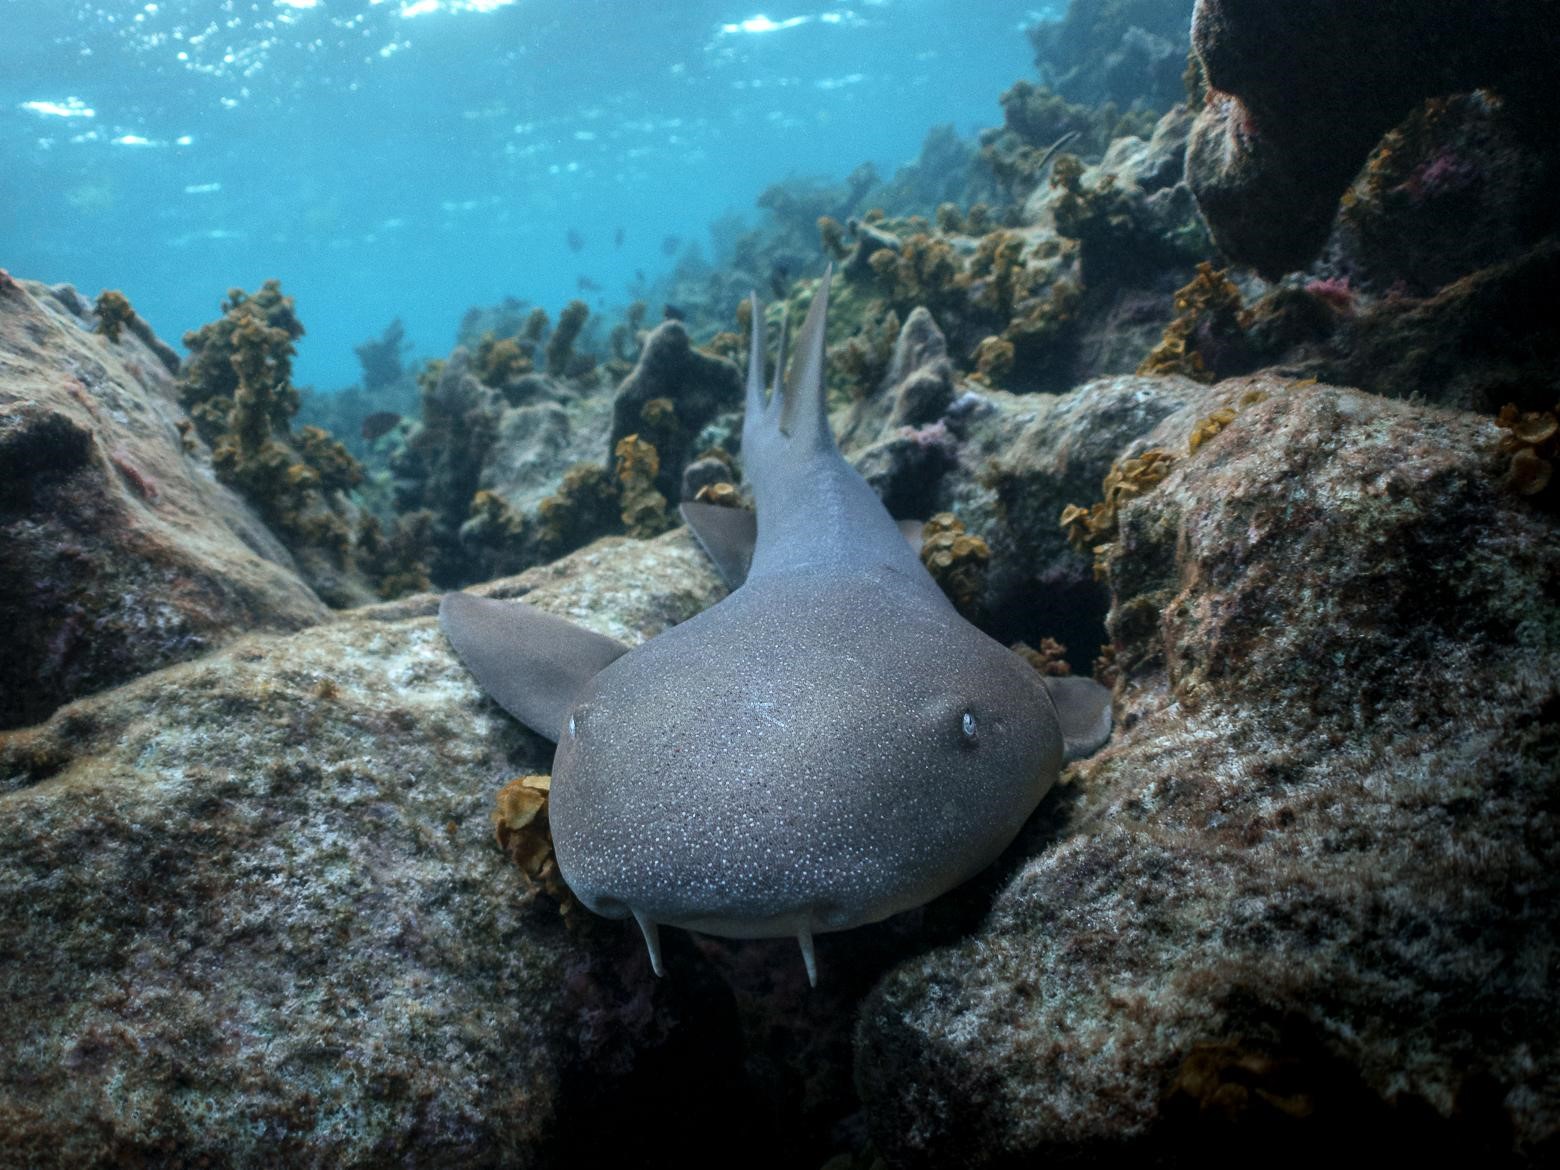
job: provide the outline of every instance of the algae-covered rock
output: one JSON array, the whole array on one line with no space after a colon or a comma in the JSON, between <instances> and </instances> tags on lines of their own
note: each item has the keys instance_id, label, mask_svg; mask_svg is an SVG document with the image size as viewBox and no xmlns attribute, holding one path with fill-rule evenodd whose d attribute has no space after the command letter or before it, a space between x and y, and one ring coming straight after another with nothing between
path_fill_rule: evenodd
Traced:
<instances>
[{"instance_id":1,"label":"algae-covered rock","mask_svg":"<svg viewBox=\"0 0 1560 1170\"><path fill-rule=\"evenodd\" d=\"M132 322L114 339L91 332L92 322L73 290L17 281L0 272L0 569L0 620L8 634L0 662L0 727L36 722L64 702L208 650L247 629L293 630L325 619L327 609L297 574L291 556L247 504L186 450L175 386L162 352L148 345Z\"/></svg>"},{"instance_id":2,"label":"algae-covered rock","mask_svg":"<svg viewBox=\"0 0 1560 1170\"><path fill-rule=\"evenodd\" d=\"M951 511L990 546L991 558L978 606L983 627L1004 642L1055 638L1073 649L1073 666L1086 669L1102 636L1106 593L1093 579L1089 557L1071 546L1058 521L1065 506L1093 502L1112 463L1123 454L1140 454L1146 437L1166 416L1215 401L1208 388L1186 378L1122 376L1091 381L1064 395L1016 395L973 384L962 390L939 419L920 428L893 427L883 414L893 392L849 408L854 433L862 444L845 450L896 517L923 519L937 512ZM861 420L884 418L876 439ZM913 380L936 366L925 366L909 377Z\"/></svg>"},{"instance_id":3,"label":"algae-covered rock","mask_svg":"<svg viewBox=\"0 0 1560 1170\"><path fill-rule=\"evenodd\" d=\"M699 432L720 413L741 407L742 381L735 364L693 349L683 323L668 319L647 336L635 368L617 390L607 453L615 452L619 443L628 435L646 433L647 422L655 426L657 419L646 417L647 408L654 414L652 404L662 399L672 407L672 417L660 419L654 441L661 461L654 487L669 500L679 499L682 473L692 455Z\"/></svg>"},{"instance_id":4,"label":"algae-covered rock","mask_svg":"<svg viewBox=\"0 0 1560 1170\"><path fill-rule=\"evenodd\" d=\"M1560 1018L1553 991L1560 867L1554 788L1560 737L1560 542L1554 520L1506 486L1499 429L1483 418L1334 388L1255 379L1212 389L1250 404L1186 454L1207 402L1169 415L1142 443L1182 453L1160 485L1121 505L1109 567L1118 731L1106 749L1078 767L1043 821L1058 839L1019 868L970 940L903 965L864 1004L858 1036L858 1078L877 1146L893 1166L1014 1166L1064 1155L1143 1164L1234 1165L1270 1148L1295 1165L1339 1155L1542 1164L1560 1136Z\"/></svg>"},{"instance_id":5,"label":"algae-covered rock","mask_svg":"<svg viewBox=\"0 0 1560 1170\"><path fill-rule=\"evenodd\" d=\"M549 768L552 749L485 700L437 630L434 598L424 595L356 613L292 636L247 636L222 651L70 705L44 725L0 737L0 1163L33 1167L146 1164L251 1166L540 1165L599 1155L620 1163L644 1133L600 1128L600 1117L678 1114L699 1138L721 1139L740 1112L730 1097L731 1061L702 1038L730 1009L693 971L655 981L633 925L599 920L571 929L497 847L490 812L505 781ZM654 542L614 541L493 587L634 642L712 603L722 588L685 531ZM669 1134L660 1148L677 1152L685 1139Z\"/></svg>"},{"instance_id":6,"label":"algae-covered rock","mask_svg":"<svg viewBox=\"0 0 1560 1170\"><path fill-rule=\"evenodd\" d=\"M1327 237L1338 203L1378 140L1426 98L1487 88L1500 95L1529 134L1548 142L1556 105L1552 76L1560 32L1553 6L1543 0L1447 0L1435 5L1359 4L1349 0L1322 0L1308 4L1272 4L1262 0L1197 0L1191 40L1210 89L1191 136L1187 177L1222 252L1272 277L1303 266L1316 256Z\"/></svg>"}]
</instances>

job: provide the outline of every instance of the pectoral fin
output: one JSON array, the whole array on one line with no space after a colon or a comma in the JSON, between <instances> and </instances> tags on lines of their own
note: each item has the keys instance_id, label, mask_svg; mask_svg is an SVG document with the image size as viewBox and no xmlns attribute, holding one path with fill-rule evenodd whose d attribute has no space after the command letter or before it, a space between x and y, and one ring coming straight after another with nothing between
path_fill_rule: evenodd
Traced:
<instances>
[{"instance_id":1,"label":"pectoral fin","mask_svg":"<svg viewBox=\"0 0 1560 1170\"><path fill-rule=\"evenodd\" d=\"M1064 739L1064 753L1067 760L1080 759L1092 754L1108 740L1112 727L1111 691L1087 677L1044 677L1044 684L1052 699Z\"/></svg>"},{"instance_id":2,"label":"pectoral fin","mask_svg":"<svg viewBox=\"0 0 1560 1170\"><path fill-rule=\"evenodd\" d=\"M734 590L745 581L751 561L757 534L756 516L751 511L693 501L680 505L680 513L711 560L728 588Z\"/></svg>"},{"instance_id":3,"label":"pectoral fin","mask_svg":"<svg viewBox=\"0 0 1560 1170\"><path fill-rule=\"evenodd\" d=\"M556 741L582 687L600 670L629 650L625 645L522 602L489 599L458 592L446 593L440 605L440 624L457 654L487 694L533 731Z\"/></svg>"}]
</instances>

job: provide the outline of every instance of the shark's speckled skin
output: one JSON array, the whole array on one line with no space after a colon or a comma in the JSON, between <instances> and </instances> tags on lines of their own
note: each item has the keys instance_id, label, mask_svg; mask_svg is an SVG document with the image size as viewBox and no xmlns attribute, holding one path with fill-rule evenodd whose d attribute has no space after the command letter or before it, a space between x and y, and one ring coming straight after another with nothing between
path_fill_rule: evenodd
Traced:
<instances>
[{"instance_id":1,"label":"shark's speckled skin","mask_svg":"<svg viewBox=\"0 0 1560 1170\"><path fill-rule=\"evenodd\" d=\"M762 315L755 303L742 462L756 502L757 536L745 578L726 600L632 651L554 619L522 605L449 595L440 611L447 633L486 690L535 729L557 739L550 812L556 854L564 879L588 907L607 916L638 918L659 971L657 927L663 923L733 937L798 936L812 976L812 933L862 925L925 902L982 869L1006 846L1055 779L1065 754L1092 750L1109 732L1104 689L1081 679L1050 687L1026 663L962 619L938 589L876 496L837 450L824 413L822 383L826 277L798 339L798 355L785 386L765 393ZM726 572L746 558L721 515L691 505L684 512Z\"/></svg>"}]
</instances>

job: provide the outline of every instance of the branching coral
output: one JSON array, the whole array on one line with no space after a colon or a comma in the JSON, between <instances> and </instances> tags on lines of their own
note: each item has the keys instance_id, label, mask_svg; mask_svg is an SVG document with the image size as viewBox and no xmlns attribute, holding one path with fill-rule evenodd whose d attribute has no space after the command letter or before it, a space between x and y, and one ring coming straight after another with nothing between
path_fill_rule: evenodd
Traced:
<instances>
[{"instance_id":1,"label":"branching coral","mask_svg":"<svg viewBox=\"0 0 1560 1170\"><path fill-rule=\"evenodd\" d=\"M556 376L563 376L574 372L574 345L584 327L589 315L589 308L583 300L571 300L562 311L556 327L546 346L547 371Z\"/></svg>"},{"instance_id":2,"label":"branching coral","mask_svg":"<svg viewBox=\"0 0 1560 1170\"><path fill-rule=\"evenodd\" d=\"M97 299L95 305L97 320L96 331L107 338L111 342L117 343L120 339L123 330L134 319L136 315L128 299L119 290L104 290Z\"/></svg>"}]
</instances>

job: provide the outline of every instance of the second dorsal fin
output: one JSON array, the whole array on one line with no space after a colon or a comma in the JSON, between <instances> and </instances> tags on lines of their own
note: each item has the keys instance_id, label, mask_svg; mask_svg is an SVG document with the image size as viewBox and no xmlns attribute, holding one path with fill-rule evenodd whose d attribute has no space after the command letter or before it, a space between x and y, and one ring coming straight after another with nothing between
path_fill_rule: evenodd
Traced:
<instances>
[{"instance_id":1,"label":"second dorsal fin","mask_svg":"<svg viewBox=\"0 0 1560 1170\"><path fill-rule=\"evenodd\" d=\"M757 528L755 514L743 508L720 506L697 501L688 501L680 505L680 513L703 549L710 558L728 589L734 590L745 582L756 542Z\"/></svg>"}]
</instances>

